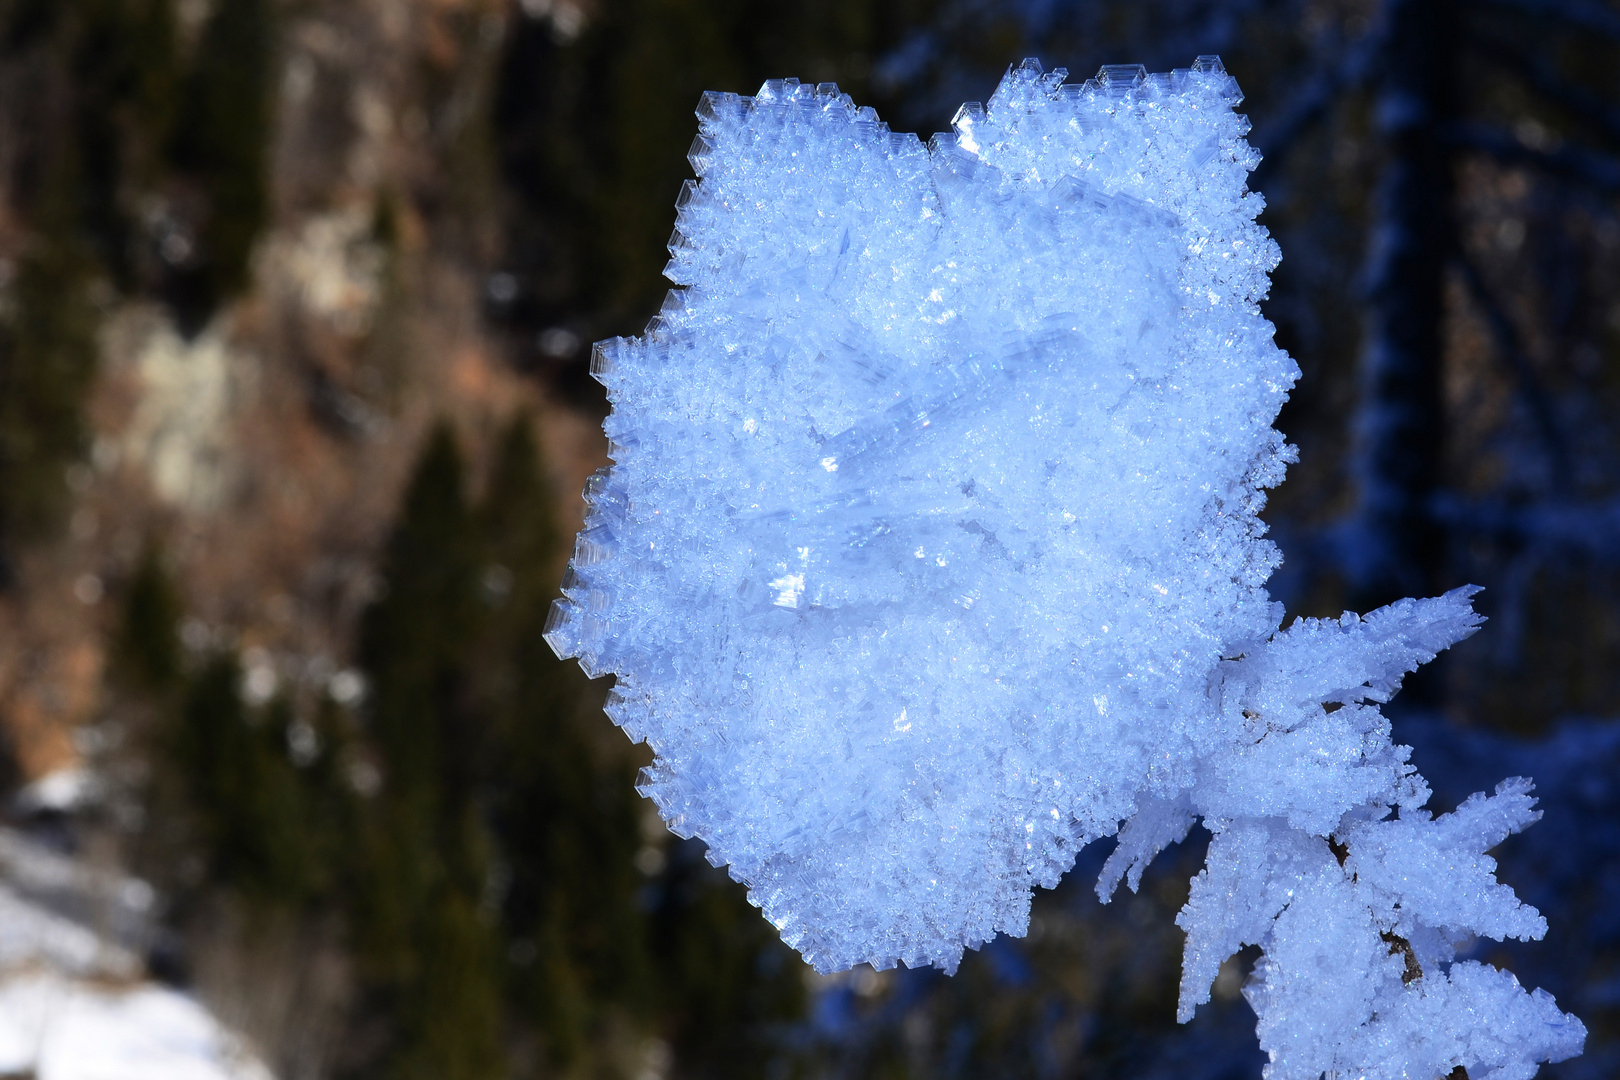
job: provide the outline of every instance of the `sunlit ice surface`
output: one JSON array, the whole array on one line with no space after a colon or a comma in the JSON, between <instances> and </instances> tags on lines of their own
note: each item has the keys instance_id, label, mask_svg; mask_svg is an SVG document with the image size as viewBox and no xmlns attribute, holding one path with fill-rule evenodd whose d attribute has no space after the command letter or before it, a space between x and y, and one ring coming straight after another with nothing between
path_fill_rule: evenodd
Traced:
<instances>
[{"instance_id":1,"label":"sunlit ice surface","mask_svg":"<svg viewBox=\"0 0 1620 1080\"><path fill-rule=\"evenodd\" d=\"M608 715L657 754L641 785L677 834L700 836L787 940L818 969L958 964L964 948L1027 929L1032 888L1055 885L1085 843L1120 836L1098 886L1105 898L1201 819L1215 836L1180 922L1188 935L1179 1015L1190 1018L1225 959L1249 943L1266 952L1247 991L1276 1078L1353 1069L1372 1075L1522 1076L1580 1050L1585 1029L1502 971L1453 957L1469 935L1540 937L1546 924L1496 881L1486 850L1536 818L1528 781L1514 780L1436 820L1422 809L1430 793L1379 711L1408 672L1478 627L1469 590L1286 628L1265 584L1280 559L1258 516L1293 454L1271 424L1299 372L1258 309L1279 256L1245 182L1255 163L1236 83L1213 56L1166 75L1119 65L1080 85L1027 60L929 143L894 133L832 86L772 80L754 97L706 94L666 273L678 285L644 336L600 343L592 370L609 391L612 466L591 481L588 516L546 638L591 675L616 674Z\"/></svg>"}]
</instances>

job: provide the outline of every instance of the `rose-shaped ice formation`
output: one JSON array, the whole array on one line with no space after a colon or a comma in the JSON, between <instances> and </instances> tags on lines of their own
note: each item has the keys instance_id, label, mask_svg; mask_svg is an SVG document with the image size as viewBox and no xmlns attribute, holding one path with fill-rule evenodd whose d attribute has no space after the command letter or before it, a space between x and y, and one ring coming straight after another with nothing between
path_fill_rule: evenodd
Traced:
<instances>
[{"instance_id":1,"label":"rose-shaped ice formation","mask_svg":"<svg viewBox=\"0 0 1620 1080\"><path fill-rule=\"evenodd\" d=\"M1026 928L1033 885L1053 886L1086 842L1119 834L1098 889L1105 898L1200 818L1215 836L1179 921L1188 936L1179 1015L1190 1018L1224 960L1248 942L1266 950L1248 990L1273 1080L1331 1075L1521 1077L1580 1050L1583 1027L1500 970L1455 957L1467 935L1539 938L1546 923L1497 882L1486 850L1536 819L1527 781L1515 779L1437 819L1422 808L1430 793L1379 711L1405 674L1478 627L1467 590L1284 629L1263 585L1279 559L1257 515L1291 454L1271 424L1297 373L1257 307L1278 257L1245 180L1254 163L1235 83L1211 56L1165 76L1114 66L1078 86L1028 60L928 145L890 131L833 87L769 81L755 98L706 94L666 274L679 285L643 338L599 344L592 370L609 390L612 466L590 482L588 517L546 639L592 675L617 674L608 714L657 755L641 786L678 834L699 836L802 955L823 972L863 961L955 968L965 947Z\"/></svg>"},{"instance_id":2,"label":"rose-shaped ice formation","mask_svg":"<svg viewBox=\"0 0 1620 1080\"><path fill-rule=\"evenodd\" d=\"M956 965L963 946L1025 930L1032 884L1054 885L1084 843L1112 833L1145 794L1174 795L1212 734L1206 687L1224 648L1276 627L1263 584L1278 559L1256 515L1284 469L1285 445L1270 424L1297 372L1257 308L1278 257L1244 181L1254 162L1233 79L1210 60L1166 76L1116 68L1082 86L1029 62L1009 74L986 108L970 103L930 146L891 131L833 87L770 81L755 98L706 94L667 275L679 285L643 338L600 343L592 369L609 390L612 465L588 487L589 517L547 639L592 674L617 674L609 715L658 754L643 786L678 834L700 836L804 957L824 971L858 962Z\"/></svg>"}]
</instances>

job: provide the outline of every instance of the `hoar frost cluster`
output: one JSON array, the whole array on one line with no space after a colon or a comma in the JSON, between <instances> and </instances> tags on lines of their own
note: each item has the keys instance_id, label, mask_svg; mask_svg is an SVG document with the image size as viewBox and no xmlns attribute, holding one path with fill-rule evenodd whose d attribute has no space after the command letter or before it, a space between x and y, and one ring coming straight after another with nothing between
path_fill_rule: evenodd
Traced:
<instances>
[{"instance_id":1,"label":"hoar frost cluster","mask_svg":"<svg viewBox=\"0 0 1620 1080\"><path fill-rule=\"evenodd\" d=\"M666 274L679 285L643 337L599 344L592 369L609 390L612 464L587 489L589 515L546 638L591 675L616 674L608 714L657 755L641 786L679 835L699 835L793 946L822 972L860 963L956 966L964 948L1027 929L1032 886L1054 886L1085 843L1119 835L1098 887L1104 899L1200 819L1214 836L1179 923L1187 933L1180 1017L1206 1000L1221 963L1247 943L1265 951L1248 989L1273 1077L1522 1077L1580 1051L1585 1029L1504 971L1452 957L1471 936L1539 938L1545 922L1496 881L1488 849L1536 818L1527 782L1514 779L1436 819L1422 809L1430 793L1379 711L1404 675L1477 628L1468 591L1285 628L1264 587L1279 558L1257 515L1292 454L1271 424L1298 372L1257 307L1278 257L1245 178L1255 163L1234 80L1212 56L1164 76L1113 66L1081 85L1027 60L927 146L890 130L832 86L769 81L755 97L706 94Z\"/></svg>"}]
</instances>

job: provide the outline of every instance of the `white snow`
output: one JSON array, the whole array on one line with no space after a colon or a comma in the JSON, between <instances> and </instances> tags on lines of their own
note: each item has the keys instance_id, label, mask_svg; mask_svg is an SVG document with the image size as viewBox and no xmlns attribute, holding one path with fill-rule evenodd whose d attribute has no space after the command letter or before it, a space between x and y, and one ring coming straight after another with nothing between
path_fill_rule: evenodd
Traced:
<instances>
[{"instance_id":1,"label":"white snow","mask_svg":"<svg viewBox=\"0 0 1620 1080\"><path fill-rule=\"evenodd\" d=\"M141 967L138 957L119 946L106 942L90 930L24 900L8 887L0 884L0 977L13 971L54 970L70 977L128 979L136 975Z\"/></svg>"},{"instance_id":2,"label":"white snow","mask_svg":"<svg viewBox=\"0 0 1620 1080\"><path fill-rule=\"evenodd\" d=\"M1469 591L1286 628L1264 585L1279 558L1257 515L1293 454L1271 424L1298 372L1257 307L1279 254L1261 227L1237 85L1210 56L1166 76L1120 65L1078 86L1028 60L924 149L830 87L769 81L755 98L706 94L666 272L678 285L644 337L600 343L592 370L609 390L612 465L587 488L589 514L546 639L592 675L617 674L608 715L657 754L641 785L677 833L701 836L785 937L821 972L857 963L956 966L964 947L1026 929L1032 886L1053 886L1086 842L1120 835L1098 888L1105 898L1199 819L1216 835L1180 923L1189 932L1180 1015L1189 1018L1224 960L1246 943L1266 950L1250 989L1272 1077L1515 1075L1580 1051L1582 1026L1494 969L1451 961L1464 935L1540 937L1545 923L1494 881L1488 848L1535 818L1523 780L1435 820L1421 809L1430 793L1379 711L1408 672L1477 628Z\"/></svg>"},{"instance_id":3,"label":"white snow","mask_svg":"<svg viewBox=\"0 0 1620 1080\"><path fill-rule=\"evenodd\" d=\"M0 976L0 1074L26 1074L30 1069L38 1080L271 1080L271 1073L226 1032L201 1005L188 996L147 981L119 988L39 970Z\"/></svg>"},{"instance_id":4,"label":"white snow","mask_svg":"<svg viewBox=\"0 0 1620 1080\"><path fill-rule=\"evenodd\" d=\"M155 892L148 882L107 869L93 866L36 843L15 830L0 828L0 897L0 906L27 900L30 911L58 916L64 925L94 926L107 947L123 950L133 968L139 964L134 957L152 946ZM0 925L0 942L8 940L7 925ZM0 965L6 963L4 945L0 945ZM34 942L46 940L25 934L21 939ZM31 925L26 918L18 925Z\"/></svg>"},{"instance_id":5,"label":"white snow","mask_svg":"<svg viewBox=\"0 0 1620 1080\"><path fill-rule=\"evenodd\" d=\"M244 1045L190 996L143 978L140 957L89 929L22 897L14 888L0 884L0 1075L31 1075L37 1080L273 1080L271 1073ZM6 831L2 869L8 878L19 867L32 872L31 885L62 878L62 857L43 850L30 851L27 840Z\"/></svg>"},{"instance_id":6,"label":"white snow","mask_svg":"<svg viewBox=\"0 0 1620 1080\"><path fill-rule=\"evenodd\" d=\"M42 811L69 812L92 800L98 792L97 782L89 771L79 766L70 766L55 770L42 776L21 788L14 797L15 808L24 813L36 813Z\"/></svg>"}]
</instances>

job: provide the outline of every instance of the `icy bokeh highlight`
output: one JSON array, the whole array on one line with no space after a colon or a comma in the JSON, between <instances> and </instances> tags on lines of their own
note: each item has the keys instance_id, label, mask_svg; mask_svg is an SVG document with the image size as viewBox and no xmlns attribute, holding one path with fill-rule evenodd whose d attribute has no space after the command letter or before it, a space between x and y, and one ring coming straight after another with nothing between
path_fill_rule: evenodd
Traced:
<instances>
[{"instance_id":1,"label":"icy bokeh highlight","mask_svg":"<svg viewBox=\"0 0 1620 1080\"><path fill-rule=\"evenodd\" d=\"M592 370L609 390L612 465L587 488L589 515L546 639L592 675L617 674L608 714L657 755L641 786L678 834L701 836L791 944L823 972L859 963L956 966L965 947L1026 930L1032 887L1054 885L1086 842L1121 833L1100 887L1105 895L1201 818L1217 836L1182 920L1190 936L1181 1012L1190 1015L1222 961L1247 942L1268 948L1264 979L1251 989L1276 1076L1313 1076L1363 1053L1356 1042L1410 985L1383 935L1398 938L1445 993L1542 1007L1516 986L1444 975L1459 927L1533 937L1540 925L1508 895L1438 881L1421 904L1400 889L1401 873L1460 846L1489 879L1486 839L1530 820L1523 790L1513 787L1461 825L1423 816L1424 788L1377 710L1407 672L1477 626L1465 593L1284 631L1263 585L1279 559L1257 516L1291 454L1271 424L1298 372L1257 307L1277 258L1245 179L1255 162L1235 83L1211 57L1165 76L1117 66L1078 86L1028 60L928 145L891 131L833 87L771 81L754 97L706 94L666 274L679 285L643 337L599 344ZM1346 966L1337 1013L1316 1008L1297 976L1323 958ZM1536 1061L1567 1051L1580 1025L1563 1017L1560 1039L1525 1045Z\"/></svg>"}]
</instances>

